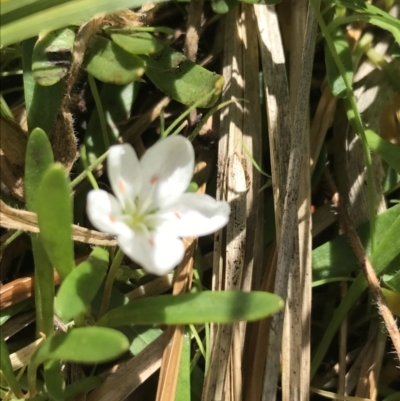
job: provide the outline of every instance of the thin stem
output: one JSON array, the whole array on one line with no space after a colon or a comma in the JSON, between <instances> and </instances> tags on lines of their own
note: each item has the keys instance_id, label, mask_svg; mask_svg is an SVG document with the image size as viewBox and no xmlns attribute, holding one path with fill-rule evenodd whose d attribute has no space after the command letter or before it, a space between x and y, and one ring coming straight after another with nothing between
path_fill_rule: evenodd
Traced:
<instances>
[{"instance_id":1,"label":"thin stem","mask_svg":"<svg viewBox=\"0 0 400 401\"><path fill-rule=\"evenodd\" d=\"M99 318L104 315L107 311L109 306L113 284L119 267L120 266L124 256L124 254L120 248L117 253L113 260L106 279L105 285L102 302L99 315Z\"/></svg>"},{"instance_id":2,"label":"thin stem","mask_svg":"<svg viewBox=\"0 0 400 401\"><path fill-rule=\"evenodd\" d=\"M109 151L108 149L104 154L103 154L91 164L81 173L70 183L70 188L72 189L74 188L82 181L88 176L89 172L93 171L96 168L107 158Z\"/></svg>"},{"instance_id":3,"label":"thin stem","mask_svg":"<svg viewBox=\"0 0 400 401\"><path fill-rule=\"evenodd\" d=\"M163 138L167 137L173 131L175 127L179 124L194 110L207 99L212 97L211 96L215 93L216 90L214 89L196 102L183 113L169 126L167 130L164 131L164 135Z\"/></svg>"},{"instance_id":4,"label":"thin stem","mask_svg":"<svg viewBox=\"0 0 400 401\"><path fill-rule=\"evenodd\" d=\"M310 0L310 2L320 27L333 58L345 84L347 91L347 95L345 99L346 113L349 121L353 128L360 138L362 145L366 163L369 209L370 225L371 253L373 253L375 246L375 199L373 177L371 155L367 143L365 132L357 106L352 87L340 58L336 50L328 29L319 10L318 4L317 0Z\"/></svg>"},{"instance_id":5,"label":"thin stem","mask_svg":"<svg viewBox=\"0 0 400 401\"><path fill-rule=\"evenodd\" d=\"M88 79L92 94L95 102L101 128L103 139L104 144L106 149L109 149L110 145L110 144L105 116L103 107L101 101L100 97L95 80L91 74L88 74Z\"/></svg>"},{"instance_id":6,"label":"thin stem","mask_svg":"<svg viewBox=\"0 0 400 401\"><path fill-rule=\"evenodd\" d=\"M88 168L87 158L87 154L85 145L82 145L80 149L80 154L82 163L86 172L87 172L87 176L91 184L94 189L99 189L99 187L95 178L92 172Z\"/></svg>"}]
</instances>

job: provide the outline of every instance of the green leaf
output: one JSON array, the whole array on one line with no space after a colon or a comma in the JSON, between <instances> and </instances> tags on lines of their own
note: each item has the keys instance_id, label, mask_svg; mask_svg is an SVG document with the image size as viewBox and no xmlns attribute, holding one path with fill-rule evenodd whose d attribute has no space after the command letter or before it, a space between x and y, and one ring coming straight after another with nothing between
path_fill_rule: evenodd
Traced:
<instances>
[{"instance_id":1,"label":"green leaf","mask_svg":"<svg viewBox=\"0 0 400 401\"><path fill-rule=\"evenodd\" d=\"M224 77L207 70L188 59L181 53L166 45L162 51L154 55L146 56L142 56L147 63L146 75L158 89L182 104L190 106L200 99L208 98L197 107L205 108L211 107L216 103L224 85ZM208 93L210 97L207 97Z\"/></svg>"},{"instance_id":2,"label":"green leaf","mask_svg":"<svg viewBox=\"0 0 400 401\"><path fill-rule=\"evenodd\" d=\"M55 360L49 360L44 363L44 381L45 379L47 393L50 395L52 400L57 401L65 401L64 390L65 384L64 379L64 375L61 369L60 361Z\"/></svg>"},{"instance_id":3,"label":"green leaf","mask_svg":"<svg viewBox=\"0 0 400 401\"><path fill-rule=\"evenodd\" d=\"M32 248L35 266L35 296L36 318L36 330L38 334L42 333L48 336L52 335L54 328L53 320L54 313L53 306L54 300L53 267L43 246L40 234L31 234ZM54 162L53 154L50 142L45 132L40 128L35 128L30 134L28 139L25 164L25 196L27 209L36 212L36 206L38 193L40 185L46 172Z\"/></svg>"},{"instance_id":4,"label":"green leaf","mask_svg":"<svg viewBox=\"0 0 400 401\"><path fill-rule=\"evenodd\" d=\"M230 323L243 320L250 321L261 319L279 311L283 305L281 298L274 294L256 291L247 293L238 291L230 291L218 292L204 291L200 293L190 293L177 296L169 295L164 295L136 300L126 305L113 309L107 313L98 321L97 325L113 327L132 324L142 325L159 324L175 325L180 324L201 324L210 322L221 323Z\"/></svg>"},{"instance_id":5,"label":"green leaf","mask_svg":"<svg viewBox=\"0 0 400 401\"><path fill-rule=\"evenodd\" d=\"M78 25L88 20L95 15L101 13L109 13L128 8L132 8L139 7L143 4L144 0L104 0L100 1L96 0L22 0L14 1L1 2L0 12L2 19L2 30L0 46L3 47L13 43L16 43L36 35L40 32L45 29L50 31L74 24ZM152 3L160 2L160 0L156 0Z\"/></svg>"},{"instance_id":6,"label":"green leaf","mask_svg":"<svg viewBox=\"0 0 400 401\"><path fill-rule=\"evenodd\" d=\"M386 30L390 31L393 35L396 41L400 44L400 21L395 17L391 15L385 11L371 4L362 0L334 0L335 3L343 6L348 9L352 9L358 13L362 14L360 20L362 20Z\"/></svg>"},{"instance_id":7,"label":"green leaf","mask_svg":"<svg viewBox=\"0 0 400 401\"><path fill-rule=\"evenodd\" d=\"M0 326L1 326L5 323L12 317L21 311L30 307L32 307L28 309L33 309L33 302L32 298L29 298L25 300L11 305L1 310L0 311Z\"/></svg>"},{"instance_id":8,"label":"green leaf","mask_svg":"<svg viewBox=\"0 0 400 401\"><path fill-rule=\"evenodd\" d=\"M96 247L87 259L78 265L66 278L61 285L57 295L55 306L55 310L58 316L65 321L70 321L75 317L88 311L91 303L102 283L106 274L108 268L109 258L108 252L102 248Z\"/></svg>"},{"instance_id":9,"label":"green leaf","mask_svg":"<svg viewBox=\"0 0 400 401\"><path fill-rule=\"evenodd\" d=\"M17 397L22 398L23 394L14 373L11 362L7 345L5 341L1 332L0 333L0 368L1 372L4 376L7 381L8 385Z\"/></svg>"},{"instance_id":10,"label":"green leaf","mask_svg":"<svg viewBox=\"0 0 400 401\"><path fill-rule=\"evenodd\" d=\"M111 34L111 38L116 44L129 53L138 55L145 54L152 54L157 53L163 49L164 45L156 38L148 32L139 32L128 35L117 33Z\"/></svg>"},{"instance_id":11,"label":"green leaf","mask_svg":"<svg viewBox=\"0 0 400 401\"><path fill-rule=\"evenodd\" d=\"M344 97L347 91L346 86L327 44L325 44L325 60L327 71L327 80L334 96L339 97ZM354 73L353 75L352 57L349 45L341 29L338 29L331 34L333 43L345 69L349 82L352 82Z\"/></svg>"},{"instance_id":12,"label":"green leaf","mask_svg":"<svg viewBox=\"0 0 400 401\"><path fill-rule=\"evenodd\" d=\"M36 394L36 372L40 364L49 361L61 361L61 360L79 363L86 363L93 364L106 362L114 359L125 353L129 347L129 343L125 336L118 331L109 328L95 327L86 327L82 328L74 328L68 332L59 334L46 339L42 342L31 358L31 362L28 367L28 382L30 394Z\"/></svg>"},{"instance_id":13,"label":"green leaf","mask_svg":"<svg viewBox=\"0 0 400 401\"><path fill-rule=\"evenodd\" d=\"M86 394L95 389L99 387L103 382L101 378L97 376L90 376L83 379L73 383L66 388L65 393L65 398L68 400L72 400L77 396L81 394Z\"/></svg>"},{"instance_id":14,"label":"green leaf","mask_svg":"<svg viewBox=\"0 0 400 401\"><path fill-rule=\"evenodd\" d=\"M218 14L225 14L229 12L232 9L237 6L239 0L213 0L211 1L212 9L213 11Z\"/></svg>"},{"instance_id":15,"label":"green leaf","mask_svg":"<svg viewBox=\"0 0 400 401\"><path fill-rule=\"evenodd\" d=\"M134 355L136 355L161 335L163 331L160 328L148 326L127 326L123 327L121 331L126 335L130 342L130 346L129 351Z\"/></svg>"},{"instance_id":16,"label":"green leaf","mask_svg":"<svg viewBox=\"0 0 400 401\"><path fill-rule=\"evenodd\" d=\"M141 78L145 70L145 64L142 59L124 50L109 39L95 35L89 44L88 50L85 56L84 62L84 66L88 73L92 74L94 77L103 82L118 85L126 85Z\"/></svg>"},{"instance_id":17,"label":"green leaf","mask_svg":"<svg viewBox=\"0 0 400 401\"><path fill-rule=\"evenodd\" d=\"M31 211L35 211L35 207L34 205L38 190L43 178L44 174L53 163L54 159L50 142L46 133L41 128L35 128L29 136L27 145L25 165L25 197L27 209Z\"/></svg>"},{"instance_id":18,"label":"green leaf","mask_svg":"<svg viewBox=\"0 0 400 401\"><path fill-rule=\"evenodd\" d=\"M71 64L72 54L75 37L75 32L70 28L64 28L59 30L48 32L39 38L34 47L32 59L32 70L33 76L37 83L43 86L50 86L60 81L67 73Z\"/></svg>"},{"instance_id":19,"label":"green leaf","mask_svg":"<svg viewBox=\"0 0 400 401\"><path fill-rule=\"evenodd\" d=\"M72 203L71 192L69 186L69 181L65 175L65 171L62 165L57 163L50 167L44 176L37 195L36 208L41 239L51 262L63 280L67 277L74 268L74 257L72 235Z\"/></svg>"},{"instance_id":20,"label":"green leaf","mask_svg":"<svg viewBox=\"0 0 400 401\"><path fill-rule=\"evenodd\" d=\"M33 77L32 70L32 63L33 51L36 39L35 38L24 41L22 45L23 53L23 70L24 96L27 114L28 130L31 131L38 127L42 129L46 132L50 132L53 126L60 108L61 103L64 93L64 82L61 81L56 84L49 87L44 87L38 84Z\"/></svg>"},{"instance_id":21,"label":"green leaf","mask_svg":"<svg viewBox=\"0 0 400 401\"><path fill-rule=\"evenodd\" d=\"M175 399L174 401L184 401L191 400L191 382L190 375L191 377L190 366L191 340L190 331L186 330L186 332L183 338L182 352L180 361L178 378L177 383Z\"/></svg>"},{"instance_id":22,"label":"green leaf","mask_svg":"<svg viewBox=\"0 0 400 401\"><path fill-rule=\"evenodd\" d=\"M400 294L400 270L393 275L384 275L383 278L385 284L394 291L395 291Z\"/></svg>"},{"instance_id":23,"label":"green leaf","mask_svg":"<svg viewBox=\"0 0 400 401\"><path fill-rule=\"evenodd\" d=\"M339 236L330 241L313 250L312 257L313 281L344 276L352 272L358 267L358 263L353 251L348 242L346 236ZM388 230L396 219L400 216L400 205L396 205L376 217L375 237L378 245L383 240ZM364 247L369 254L371 247L371 241L369 233L369 221L358 227L357 231Z\"/></svg>"},{"instance_id":24,"label":"green leaf","mask_svg":"<svg viewBox=\"0 0 400 401\"><path fill-rule=\"evenodd\" d=\"M129 346L129 342L123 334L116 330L103 327L95 327L74 328L66 333L61 333L48 339L44 340L32 357L33 364L38 366L45 361L50 360L60 361L61 360L79 363L86 363L93 364L106 362L114 359L120 356L128 350Z\"/></svg>"},{"instance_id":25,"label":"green leaf","mask_svg":"<svg viewBox=\"0 0 400 401\"><path fill-rule=\"evenodd\" d=\"M382 138L372 130L366 129L365 132L366 137L369 148L374 151L384 160L400 175L400 147L393 144L387 141Z\"/></svg>"},{"instance_id":26,"label":"green leaf","mask_svg":"<svg viewBox=\"0 0 400 401\"><path fill-rule=\"evenodd\" d=\"M367 282L363 273L359 273L356 279L348 290L345 296L331 318L323 336L314 354L311 365L311 378L314 376L334 336L343 320L357 301L362 293L367 287ZM393 261L399 258L400 254L400 235L397 234L400 232L400 214L392 220L393 224L387 226L386 232L382 236L380 241L371 257L371 263L375 271L378 275L384 272Z\"/></svg>"}]
</instances>

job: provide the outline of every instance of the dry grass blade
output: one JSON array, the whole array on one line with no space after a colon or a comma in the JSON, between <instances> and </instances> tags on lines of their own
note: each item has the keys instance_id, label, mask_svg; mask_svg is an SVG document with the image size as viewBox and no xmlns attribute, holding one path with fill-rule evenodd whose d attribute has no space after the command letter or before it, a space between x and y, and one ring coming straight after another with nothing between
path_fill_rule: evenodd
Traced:
<instances>
[{"instance_id":1,"label":"dry grass blade","mask_svg":"<svg viewBox=\"0 0 400 401\"><path fill-rule=\"evenodd\" d=\"M223 74L226 81L226 87L222 96L224 101L234 99L245 99L243 106L237 102L231 104L221 113L220 136L218 160L219 171L217 184L218 198L228 200L232 206L230 220L226 228L215 236L213 286L214 290L224 290L239 289L250 290L253 282L253 265L260 260L262 246L257 247L261 240L261 228L259 218L259 197L260 179L250 162L243 154L243 143L260 164L261 136L257 73L258 56L256 38L253 31L253 18L252 8L244 4L230 12L225 19L225 41ZM243 390L242 377L246 377L242 369L242 363L245 329L246 325L242 323L231 325L212 325L210 369L206 374L202 400L222 399L227 400L241 400ZM246 233L251 229L249 239Z\"/></svg>"},{"instance_id":2,"label":"dry grass blade","mask_svg":"<svg viewBox=\"0 0 400 401\"><path fill-rule=\"evenodd\" d=\"M288 291L286 304L282 345L282 400L287 401L298 400L309 401L310 363L311 281L311 202L310 163L309 118L309 90L313 65L314 46L316 34L316 22L307 18L308 12L308 0L293 2L291 7L290 42L290 86L289 90L291 114L294 118L292 132L295 137L299 125L304 131L299 135L303 137L303 142L297 144L302 146L303 155L300 161L299 169L300 173L299 196L297 204L298 210L298 233L294 237L295 245L294 260L289 273ZM302 115L302 120L297 119L297 115ZM306 26L311 23L311 27Z\"/></svg>"},{"instance_id":3,"label":"dry grass blade","mask_svg":"<svg viewBox=\"0 0 400 401\"><path fill-rule=\"evenodd\" d=\"M36 214L28 211L12 208L0 200L0 223L3 228L26 231L37 233L39 231ZM72 225L73 233L72 237L74 241L95 245L108 246L116 246L117 244L114 236L93 230L88 229L77 225Z\"/></svg>"},{"instance_id":4,"label":"dry grass blade","mask_svg":"<svg viewBox=\"0 0 400 401\"><path fill-rule=\"evenodd\" d=\"M123 400L160 368L162 355L167 344L168 338L167 333L164 333L145 348L138 354L126 362L121 363L112 368L102 385L87 396L87 401L108 401Z\"/></svg>"},{"instance_id":5,"label":"dry grass blade","mask_svg":"<svg viewBox=\"0 0 400 401\"><path fill-rule=\"evenodd\" d=\"M317 26L313 14L309 12L307 27L302 55L301 72L296 97L296 108L292 125L291 148L289 163L287 168L288 174L286 184L274 190L275 200L275 205L282 200L282 189L286 188L283 207L281 233L277 232L278 244L278 257L274 292L282 296L286 300L288 289L288 281L290 269L293 264L298 264L298 249L296 245L296 236L292 235L298 231L298 207L300 170L302 162L304 142L308 140L306 134L306 119L308 104L308 96L311 77L311 66ZM273 7L261 8L255 6L262 45L264 77L279 64L284 64L284 56L280 38L276 36L279 31L276 15ZM269 334L268 353L266 363L263 394L262 399L270 401L275 399L279 366L279 356L282 336L284 312L273 315ZM279 109L280 105L284 105L281 98L276 98L277 89L275 84L271 82L275 77L266 79L267 99L268 108ZM290 113L286 113L286 129L285 134L290 136ZM279 94L287 98L287 87L280 87ZM269 126L279 124L277 120L269 120ZM275 147L271 146L273 152L271 159L276 158ZM284 180L283 176L279 176L275 182ZM277 126L273 126L273 133L277 131ZM280 170L285 169L284 164ZM284 77L281 82L286 82ZM277 111L273 117L277 116Z\"/></svg>"},{"instance_id":6,"label":"dry grass blade","mask_svg":"<svg viewBox=\"0 0 400 401\"><path fill-rule=\"evenodd\" d=\"M168 327L166 331L168 338L168 343L164 349L157 392L156 401L174 401L179 370L183 343L183 338L185 331L185 326L180 325ZM186 241L186 253L184 258L175 272L173 290L174 295L182 294L190 290L192 279L194 260L194 254L197 243L197 239L191 239Z\"/></svg>"}]
</instances>

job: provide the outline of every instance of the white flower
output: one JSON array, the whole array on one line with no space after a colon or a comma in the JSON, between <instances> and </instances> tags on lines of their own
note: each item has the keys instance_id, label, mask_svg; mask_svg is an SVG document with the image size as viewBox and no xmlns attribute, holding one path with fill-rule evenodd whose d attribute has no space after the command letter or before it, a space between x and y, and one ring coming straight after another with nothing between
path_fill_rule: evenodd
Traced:
<instances>
[{"instance_id":1,"label":"white flower","mask_svg":"<svg viewBox=\"0 0 400 401\"><path fill-rule=\"evenodd\" d=\"M140 161L130 144L115 145L111 147L107 162L109 178L115 197L103 190L92 190L87 196L87 211L89 219L97 229L115 235L118 243L123 252L150 273L164 275L182 261L184 254L184 247L181 237L206 235L214 232L226 225L229 219L230 207L227 202L217 201L210 196L185 192L192 178L194 166L194 151L190 141L181 136L167 138L158 142L146 152Z\"/></svg>"}]
</instances>

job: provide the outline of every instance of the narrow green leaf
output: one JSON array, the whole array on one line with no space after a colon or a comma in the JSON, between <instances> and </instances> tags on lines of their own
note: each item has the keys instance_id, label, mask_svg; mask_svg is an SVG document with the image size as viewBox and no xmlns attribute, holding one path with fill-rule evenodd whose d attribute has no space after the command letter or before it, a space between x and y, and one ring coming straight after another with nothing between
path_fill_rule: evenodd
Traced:
<instances>
[{"instance_id":1,"label":"narrow green leaf","mask_svg":"<svg viewBox=\"0 0 400 401\"><path fill-rule=\"evenodd\" d=\"M50 86L55 84L61 80L67 73L70 67L75 36L74 30L70 28L64 28L62 29L48 32L41 36L36 43L33 51L32 62L32 68L33 76L37 83L43 86Z\"/></svg>"},{"instance_id":2,"label":"narrow green leaf","mask_svg":"<svg viewBox=\"0 0 400 401\"><path fill-rule=\"evenodd\" d=\"M17 1L9 1L5 3L0 7L2 15L2 32L0 46L3 47L18 42L36 35L44 29L49 30L53 30L74 24L78 25L100 13L109 13L128 8L132 8L139 7L143 4L143 0L103 0L100 2L96 0L41 0L23 1L19 0ZM3 10L4 6L14 3L12 5ZM27 7L27 3L32 3L31 7ZM152 3L160 2L160 0L156 0Z\"/></svg>"},{"instance_id":3,"label":"narrow green leaf","mask_svg":"<svg viewBox=\"0 0 400 401\"><path fill-rule=\"evenodd\" d=\"M25 309L29 309L33 308L33 303L31 298L30 298L23 301L9 306L1 310L0 311L0 326L1 326L5 323L12 317L21 311Z\"/></svg>"},{"instance_id":4,"label":"narrow green leaf","mask_svg":"<svg viewBox=\"0 0 400 401\"><path fill-rule=\"evenodd\" d=\"M145 62L139 57L124 50L109 39L95 35L91 41L84 60L84 68L97 79L103 82L118 85L126 85L141 78L145 70Z\"/></svg>"},{"instance_id":5,"label":"narrow green leaf","mask_svg":"<svg viewBox=\"0 0 400 401\"><path fill-rule=\"evenodd\" d=\"M175 401L186 401L191 399L191 382L190 375L191 377L190 366L191 344L191 340L190 331L187 330L183 338L183 342L178 378L176 390Z\"/></svg>"},{"instance_id":6,"label":"narrow green leaf","mask_svg":"<svg viewBox=\"0 0 400 401\"><path fill-rule=\"evenodd\" d=\"M366 129L365 132L369 148L374 151L384 160L400 175L400 147L393 144L387 141L382 138L372 130Z\"/></svg>"},{"instance_id":7,"label":"narrow green leaf","mask_svg":"<svg viewBox=\"0 0 400 401\"><path fill-rule=\"evenodd\" d=\"M27 115L28 130L31 131L36 128L39 127L46 132L50 132L53 126L60 108L61 103L64 93L64 82L61 81L56 84L49 87L44 87L38 84L33 77L32 70L32 65L33 49L36 42L35 38L23 42L22 46L23 52L23 71L24 93L24 98L26 107Z\"/></svg>"},{"instance_id":8,"label":"narrow green leaf","mask_svg":"<svg viewBox=\"0 0 400 401\"><path fill-rule=\"evenodd\" d=\"M212 107L216 102L222 90L224 83L223 77L206 69L186 58L183 54L176 51L169 46L165 46L163 50L155 55L141 56L147 62L146 75L153 83L157 88L180 103L190 106L200 99L205 98L209 93L210 97L200 105L199 103L198 107L207 108Z\"/></svg>"},{"instance_id":9,"label":"narrow green leaf","mask_svg":"<svg viewBox=\"0 0 400 401\"><path fill-rule=\"evenodd\" d=\"M65 170L61 164L54 164L45 174L37 195L36 202L36 210L38 217L38 223L40 231L41 239L51 262L60 275L64 280L74 268L74 257L72 235L72 205L71 192L69 186L69 181L65 175Z\"/></svg>"},{"instance_id":10,"label":"narrow green leaf","mask_svg":"<svg viewBox=\"0 0 400 401\"><path fill-rule=\"evenodd\" d=\"M23 394L14 373L11 362L7 345L5 341L1 332L0 333L0 369L6 380L9 386L13 392L17 397L22 398Z\"/></svg>"},{"instance_id":11,"label":"narrow green leaf","mask_svg":"<svg viewBox=\"0 0 400 401\"><path fill-rule=\"evenodd\" d=\"M114 359L120 356L127 351L129 347L129 343L126 337L118 331L109 328L93 327L86 327L82 328L74 328L68 332L59 334L48 338L43 341L32 356L31 361L28 367L28 384L30 395L36 395L36 373L39 365L47 361L61 361L61 360L79 363L86 363L93 364L106 362Z\"/></svg>"},{"instance_id":12,"label":"narrow green leaf","mask_svg":"<svg viewBox=\"0 0 400 401\"><path fill-rule=\"evenodd\" d=\"M55 305L55 311L60 318L65 321L70 321L75 317L88 311L91 303L102 283L107 271L109 260L109 255L107 251L97 246L91 253L89 257L75 268L71 272L62 283L58 292Z\"/></svg>"},{"instance_id":13,"label":"narrow green leaf","mask_svg":"<svg viewBox=\"0 0 400 401\"><path fill-rule=\"evenodd\" d=\"M35 128L30 134L28 139L25 164L25 197L27 209L31 211L35 211L34 202L38 192L39 187L45 173L54 161L51 145L47 135L41 128Z\"/></svg>"},{"instance_id":14,"label":"narrow green leaf","mask_svg":"<svg viewBox=\"0 0 400 401\"><path fill-rule=\"evenodd\" d=\"M327 44L325 46L325 60L327 72L327 80L334 96L339 97L343 97L346 95L347 91L346 85L343 79ZM352 82L354 73L353 75L352 57L349 45L341 29L337 29L331 36L335 49L341 60L349 81Z\"/></svg>"},{"instance_id":15,"label":"narrow green leaf","mask_svg":"<svg viewBox=\"0 0 400 401\"><path fill-rule=\"evenodd\" d=\"M313 250L312 255L313 282L319 280L344 276L352 272L358 267L358 263L353 251L350 246L345 236L339 236L330 241ZM375 233L377 245L379 244L385 236L388 230L396 219L400 216L400 205L397 205L387 210L383 213L377 216L376 221L376 229ZM371 241L369 233L369 221L360 226L357 230L362 243L367 253L370 253L371 247Z\"/></svg>"},{"instance_id":16,"label":"narrow green leaf","mask_svg":"<svg viewBox=\"0 0 400 401\"><path fill-rule=\"evenodd\" d=\"M190 293L177 296L169 295L164 295L136 300L128 304L109 311L98 321L98 325L113 327L132 324L144 325L155 324L201 324L210 322L221 323L230 323L243 320L250 321L261 319L279 311L283 305L281 298L274 294L256 291L247 293L238 291L232 291L218 292L204 291L200 293Z\"/></svg>"},{"instance_id":17,"label":"narrow green leaf","mask_svg":"<svg viewBox=\"0 0 400 401\"><path fill-rule=\"evenodd\" d=\"M42 244L40 234L31 234L32 248L35 266L35 295L36 317L36 328L37 334L42 333L49 337L54 332L53 318L54 313L53 308L54 299L53 267ZM35 128L29 135L26 153L25 166L25 196L27 209L36 212L36 201L40 185L46 172L50 167L54 161L51 145L45 132L40 128Z\"/></svg>"},{"instance_id":18,"label":"narrow green leaf","mask_svg":"<svg viewBox=\"0 0 400 401\"><path fill-rule=\"evenodd\" d=\"M311 365L311 378L314 376L333 338L345 317L357 301L362 293L367 287L367 283L363 273L359 273L356 279L351 286L343 299L331 318L323 336L314 354ZM390 264L394 260L399 257L400 251L400 235L397 234L400 232L400 214L395 219L393 223L387 230L381 241L377 246L371 258L371 263L375 271L379 276Z\"/></svg>"},{"instance_id":19,"label":"narrow green leaf","mask_svg":"<svg viewBox=\"0 0 400 401\"><path fill-rule=\"evenodd\" d=\"M54 360L49 360L44 363L44 378L46 386L47 393L50 395L52 400L57 401L64 401L65 399L64 390L65 386L64 377L61 367L60 361Z\"/></svg>"},{"instance_id":20,"label":"narrow green leaf","mask_svg":"<svg viewBox=\"0 0 400 401\"><path fill-rule=\"evenodd\" d=\"M362 14L361 17L367 17L368 19L366 21L372 24L387 30L391 32L398 43L400 43L400 21L395 17L391 15L382 9L377 7L362 0L334 0L335 3ZM365 20L364 18L361 20Z\"/></svg>"},{"instance_id":21,"label":"narrow green leaf","mask_svg":"<svg viewBox=\"0 0 400 401\"><path fill-rule=\"evenodd\" d=\"M140 55L147 54L152 54L157 53L163 49L164 45L156 38L148 32L138 32L129 35L117 33L111 34L111 39L119 46L126 51L132 54Z\"/></svg>"}]
</instances>

